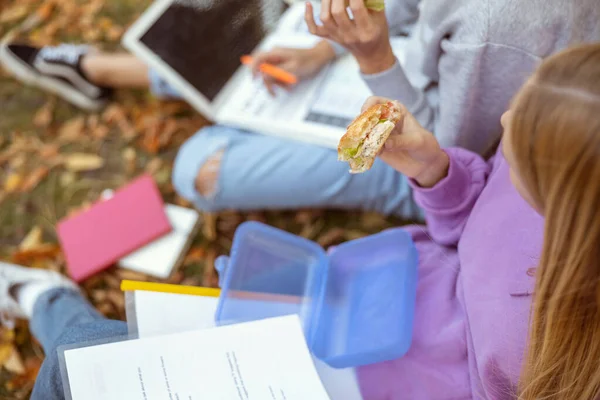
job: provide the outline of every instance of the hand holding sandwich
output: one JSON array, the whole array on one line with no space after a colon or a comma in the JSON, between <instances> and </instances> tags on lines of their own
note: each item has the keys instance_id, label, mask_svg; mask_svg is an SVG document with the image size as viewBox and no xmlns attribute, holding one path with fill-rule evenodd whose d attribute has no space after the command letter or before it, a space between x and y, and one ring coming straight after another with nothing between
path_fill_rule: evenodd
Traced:
<instances>
[{"instance_id":1,"label":"hand holding sandwich","mask_svg":"<svg viewBox=\"0 0 600 400\"><path fill-rule=\"evenodd\" d=\"M405 107L398 102L394 102L401 110L403 117L401 121L396 124L394 129L386 141L379 156L385 162L393 168L410 178L414 179L420 186L427 188L432 187L448 175L449 159L446 153L442 151L438 142L434 135L421 126L414 116L407 111ZM362 112L374 105L385 103L391 100L379 97L370 97L363 106Z\"/></svg>"},{"instance_id":2,"label":"hand holding sandwich","mask_svg":"<svg viewBox=\"0 0 600 400\"><path fill-rule=\"evenodd\" d=\"M381 1L369 0L367 5L364 0L322 0L320 18L322 25L317 25L314 18L314 10L311 4L307 2L305 18L309 31L313 34L333 41L348 49L356 59L362 72L366 74L373 74L385 71L393 66L395 62L395 57L392 50L389 38L389 31L386 16L382 9ZM346 10L349 5L352 13L352 19Z\"/></svg>"},{"instance_id":3,"label":"hand holding sandwich","mask_svg":"<svg viewBox=\"0 0 600 400\"><path fill-rule=\"evenodd\" d=\"M433 134L424 129L406 108L398 102L378 97L370 97L363 106L362 113L348 128L347 133L341 138L338 149L338 159L350 163L350 173L362 173L371 168L377 155L385 162L399 172L414 180L422 187L432 187L447 175L449 166L449 159L446 153L442 151L438 142Z\"/></svg>"}]
</instances>

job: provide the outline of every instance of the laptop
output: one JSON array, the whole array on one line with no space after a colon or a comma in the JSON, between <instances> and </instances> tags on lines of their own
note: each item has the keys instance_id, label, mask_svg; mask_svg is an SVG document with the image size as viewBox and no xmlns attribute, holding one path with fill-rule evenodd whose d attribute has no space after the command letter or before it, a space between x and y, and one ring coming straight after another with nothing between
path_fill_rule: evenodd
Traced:
<instances>
[{"instance_id":1,"label":"laptop","mask_svg":"<svg viewBox=\"0 0 600 400\"><path fill-rule=\"evenodd\" d=\"M322 70L317 76L299 83L290 91L280 90L275 97L269 95L260 79L253 79L250 69L240 63L241 56L276 46L306 48L314 46L321 38L310 35L304 22L305 3L294 3L289 6L281 0L157 0L134 24L124 36L123 43L126 48L150 66L199 112L213 122L236 127L252 132L308 142L330 148L336 148L349 123L360 113L360 108L370 92L358 73L358 66L351 56L342 57Z\"/></svg>"}]
</instances>

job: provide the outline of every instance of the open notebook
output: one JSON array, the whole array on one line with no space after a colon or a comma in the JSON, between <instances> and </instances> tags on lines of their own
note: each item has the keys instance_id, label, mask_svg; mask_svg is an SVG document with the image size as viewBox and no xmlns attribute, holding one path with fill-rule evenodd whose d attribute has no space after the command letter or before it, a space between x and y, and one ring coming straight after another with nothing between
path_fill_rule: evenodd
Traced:
<instances>
[{"instance_id":1,"label":"open notebook","mask_svg":"<svg viewBox=\"0 0 600 400\"><path fill-rule=\"evenodd\" d=\"M313 46L320 39L309 34L304 21L304 2L293 4L283 15L274 31L269 31L270 24L279 9L280 0L188 0L157 0L129 30L123 38L123 45L155 70L201 113L211 120L256 132L309 142L327 147L335 148L349 123L360 113L360 109L370 92L358 73L358 66L352 57L345 56L327 67L316 76L299 84L290 92L282 91L274 98L269 95L260 80L253 79L248 68L240 65L240 57L257 49L267 49L275 46L305 48ZM257 10L273 9L269 18Z\"/></svg>"}]
</instances>

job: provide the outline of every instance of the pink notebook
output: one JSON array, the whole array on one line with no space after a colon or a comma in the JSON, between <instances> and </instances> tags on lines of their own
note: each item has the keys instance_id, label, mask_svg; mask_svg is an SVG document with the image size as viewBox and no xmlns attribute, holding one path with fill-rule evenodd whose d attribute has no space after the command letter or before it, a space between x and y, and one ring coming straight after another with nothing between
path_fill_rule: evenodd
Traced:
<instances>
[{"instance_id":1,"label":"pink notebook","mask_svg":"<svg viewBox=\"0 0 600 400\"><path fill-rule=\"evenodd\" d=\"M150 175L144 175L118 191L108 200L101 201L85 212L62 221L58 224L57 231L67 263L68 272L75 281L80 282L117 262L121 258L138 249L161 236L170 232L172 228L164 210L164 205L159 190Z\"/></svg>"}]
</instances>

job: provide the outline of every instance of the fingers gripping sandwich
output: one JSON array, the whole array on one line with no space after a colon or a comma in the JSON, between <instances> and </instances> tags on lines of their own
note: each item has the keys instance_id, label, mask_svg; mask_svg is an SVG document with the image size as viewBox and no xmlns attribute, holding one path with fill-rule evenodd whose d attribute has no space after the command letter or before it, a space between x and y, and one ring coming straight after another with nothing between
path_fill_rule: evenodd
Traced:
<instances>
[{"instance_id":1,"label":"fingers gripping sandwich","mask_svg":"<svg viewBox=\"0 0 600 400\"><path fill-rule=\"evenodd\" d=\"M365 0L365 3L366 7L375 11L383 11L385 8L384 0Z\"/></svg>"},{"instance_id":2,"label":"fingers gripping sandwich","mask_svg":"<svg viewBox=\"0 0 600 400\"><path fill-rule=\"evenodd\" d=\"M375 158L381 150L387 139L393 130L396 124L402 120L403 114L399 105L393 102L375 105L369 108L352 122L349 126L346 133L340 140L338 148L338 160L343 161L347 161L350 165L350 173L362 173L370 169L374 162Z\"/></svg>"}]
</instances>

